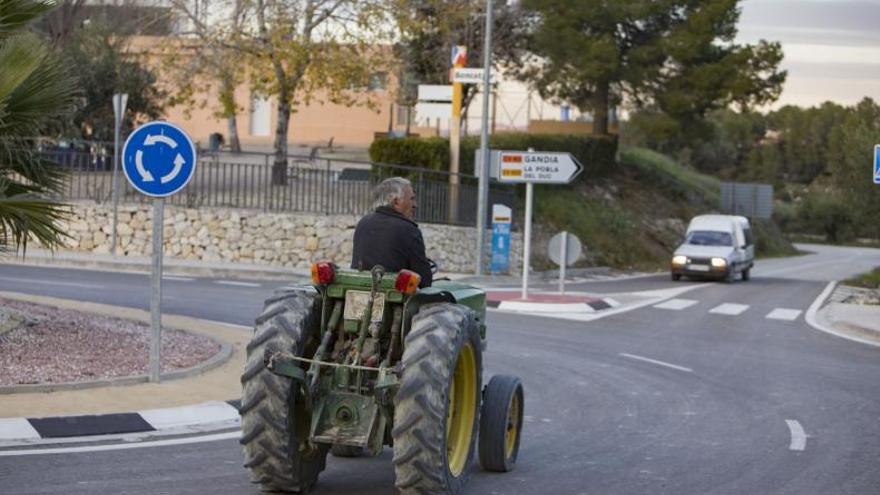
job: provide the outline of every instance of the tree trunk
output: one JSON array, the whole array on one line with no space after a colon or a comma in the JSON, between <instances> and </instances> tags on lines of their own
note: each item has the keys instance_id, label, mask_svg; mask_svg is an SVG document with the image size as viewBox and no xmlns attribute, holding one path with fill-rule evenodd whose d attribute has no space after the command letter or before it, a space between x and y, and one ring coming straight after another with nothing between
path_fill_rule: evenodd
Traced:
<instances>
[{"instance_id":1,"label":"tree trunk","mask_svg":"<svg viewBox=\"0 0 880 495\"><path fill-rule=\"evenodd\" d=\"M235 113L234 113L227 117L230 150L234 153L241 153L241 148L239 136L237 130L237 121Z\"/></svg>"},{"instance_id":2,"label":"tree trunk","mask_svg":"<svg viewBox=\"0 0 880 495\"><path fill-rule=\"evenodd\" d=\"M290 103L279 94L276 129L274 144L275 153L272 169L272 185L287 185L287 163L288 145L287 140L289 121L291 112Z\"/></svg>"},{"instance_id":3,"label":"tree trunk","mask_svg":"<svg viewBox=\"0 0 880 495\"><path fill-rule=\"evenodd\" d=\"M234 75L228 67L221 68L220 78L220 98L223 111L227 119L228 132L229 136L229 143L231 151L235 153L241 153L240 139L237 130L237 120L236 115L237 107L235 101L235 93L236 87Z\"/></svg>"},{"instance_id":4,"label":"tree trunk","mask_svg":"<svg viewBox=\"0 0 880 495\"><path fill-rule=\"evenodd\" d=\"M591 106L593 111L593 135L608 135L608 118L609 96L609 83L606 81L598 83L593 94Z\"/></svg>"}]
</instances>

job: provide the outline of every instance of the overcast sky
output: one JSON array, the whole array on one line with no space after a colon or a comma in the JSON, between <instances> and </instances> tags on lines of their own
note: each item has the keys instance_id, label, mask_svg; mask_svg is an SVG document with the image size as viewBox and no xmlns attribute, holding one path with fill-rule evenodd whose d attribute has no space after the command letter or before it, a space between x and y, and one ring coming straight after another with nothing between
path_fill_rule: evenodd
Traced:
<instances>
[{"instance_id":1,"label":"overcast sky","mask_svg":"<svg viewBox=\"0 0 880 495\"><path fill-rule=\"evenodd\" d=\"M851 105L867 95L880 102L880 0L743 0L738 41L752 42L762 39L781 41L785 55L783 65L788 71L788 78L781 97L774 107L786 104L810 106L829 100Z\"/></svg>"}]
</instances>

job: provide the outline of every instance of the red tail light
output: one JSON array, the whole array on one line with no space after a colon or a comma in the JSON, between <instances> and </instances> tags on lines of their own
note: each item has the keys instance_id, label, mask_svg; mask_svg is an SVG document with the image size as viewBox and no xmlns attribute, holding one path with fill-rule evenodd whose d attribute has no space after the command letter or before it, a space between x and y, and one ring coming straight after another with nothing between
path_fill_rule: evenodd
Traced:
<instances>
[{"instance_id":1,"label":"red tail light","mask_svg":"<svg viewBox=\"0 0 880 495\"><path fill-rule=\"evenodd\" d=\"M334 265L330 262L318 262L311 265L311 272L312 280L315 284L326 285L332 283L335 277L335 270Z\"/></svg>"},{"instance_id":2,"label":"red tail light","mask_svg":"<svg viewBox=\"0 0 880 495\"><path fill-rule=\"evenodd\" d=\"M412 294L417 290L422 277L416 273L409 270L401 270L398 274L395 283L395 288L396 290L405 294Z\"/></svg>"}]
</instances>

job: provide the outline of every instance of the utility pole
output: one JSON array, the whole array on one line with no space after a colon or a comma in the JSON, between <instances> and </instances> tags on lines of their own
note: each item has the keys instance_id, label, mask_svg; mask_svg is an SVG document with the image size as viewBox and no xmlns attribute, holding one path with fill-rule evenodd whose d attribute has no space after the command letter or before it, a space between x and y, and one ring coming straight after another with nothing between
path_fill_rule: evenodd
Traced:
<instances>
[{"instance_id":1,"label":"utility pole","mask_svg":"<svg viewBox=\"0 0 880 495\"><path fill-rule=\"evenodd\" d=\"M457 223L458 218L460 171L460 130L462 99L462 84L453 80L452 109L449 140L450 146L449 207L448 212L449 222L453 224ZM453 79L454 70L465 66L467 50L466 46L455 46L452 50L450 79Z\"/></svg>"},{"instance_id":2,"label":"utility pole","mask_svg":"<svg viewBox=\"0 0 880 495\"><path fill-rule=\"evenodd\" d=\"M483 275L483 253L485 242L485 226L488 206L489 166L490 157L489 142L489 100L491 68L492 38L492 28L493 0L486 0L486 15L484 49L484 70L483 79L480 151L480 169L478 186L477 237L476 275Z\"/></svg>"}]
</instances>

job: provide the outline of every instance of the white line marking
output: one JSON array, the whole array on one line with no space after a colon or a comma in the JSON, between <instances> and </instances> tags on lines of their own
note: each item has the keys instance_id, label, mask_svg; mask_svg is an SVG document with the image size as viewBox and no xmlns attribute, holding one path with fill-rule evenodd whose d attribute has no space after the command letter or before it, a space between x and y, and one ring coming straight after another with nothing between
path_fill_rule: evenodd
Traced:
<instances>
[{"instance_id":1,"label":"white line marking","mask_svg":"<svg viewBox=\"0 0 880 495\"><path fill-rule=\"evenodd\" d=\"M162 276L163 280L180 281L186 282L190 282L195 280L194 278L184 277L165 275Z\"/></svg>"},{"instance_id":2,"label":"white line marking","mask_svg":"<svg viewBox=\"0 0 880 495\"><path fill-rule=\"evenodd\" d=\"M101 289L105 287L101 285L54 281L34 279L7 277L0 277L0 280L16 282L39 284L74 287L82 288Z\"/></svg>"},{"instance_id":3,"label":"white line marking","mask_svg":"<svg viewBox=\"0 0 880 495\"><path fill-rule=\"evenodd\" d=\"M40 435L27 420L26 418L0 418L0 440L19 439L28 439L32 438L39 439Z\"/></svg>"},{"instance_id":4,"label":"white line marking","mask_svg":"<svg viewBox=\"0 0 880 495\"><path fill-rule=\"evenodd\" d=\"M790 431L791 439L789 449L795 451L801 451L805 450L807 436L799 422L795 420L786 419L785 421Z\"/></svg>"},{"instance_id":5,"label":"white line marking","mask_svg":"<svg viewBox=\"0 0 880 495\"><path fill-rule=\"evenodd\" d=\"M217 401L212 401L188 406L137 411L140 416L156 430L207 423L235 420L239 418L238 410L225 402Z\"/></svg>"},{"instance_id":6,"label":"white line marking","mask_svg":"<svg viewBox=\"0 0 880 495\"><path fill-rule=\"evenodd\" d=\"M213 283L224 285L244 287L262 287L262 284L245 282L231 281L222 280L220 281L216 281Z\"/></svg>"},{"instance_id":7,"label":"white line marking","mask_svg":"<svg viewBox=\"0 0 880 495\"><path fill-rule=\"evenodd\" d=\"M12 450L0 451L0 457L9 457L31 455L66 454L105 451L125 450L132 449L199 443L240 438L242 432L238 431L229 432L202 436L135 443L103 445L45 449Z\"/></svg>"},{"instance_id":8,"label":"white line marking","mask_svg":"<svg viewBox=\"0 0 880 495\"><path fill-rule=\"evenodd\" d=\"M736 304L732 303L724 303L708 311L711 313L727 315L736 316L742 313L748 309L749 305Z\"/></svg>"},{"instance_id":9,"label":"white line marking","mask_svg":"<svg viewBox=\"0 0 880 495\"><path fill-rule=\"evenodd\" d=\"M570 313L596 313L595 309L583 302L571 303L541 303L517 301L503 301L499 303L498 309L508 311L539 313L559 313L563 312Z\"/></svg>"},{"instance_id":10,"label":"white line marking","mask_svg":"<svg viewBox=\"0 0 880 495\"><path fill-rule=\"evenodd\" d=\"M694 371L690 368L684 367L669 363L626 353L620 353L619 356L626 357L632 359L646 362L674 369L681 371L692 373Z\"/></svg>"},{"instance_id":11,"label":"white line marking","mask_svg":"<svg viewBox=\"0 0 880 495\"><path fill-rule=\"evenodd\" d=\"M653 306L655 308L661 309L676 310L682 310L694 305L699 302L695 300L683 299L671 299L667 301Z\"/></svg>"},{"instance_id":12,"label":"white line marking","mask_svg":"<svg viewBox=\"0 0 880 495\"><path fill-rule=\"evenodd\" d=\"M793 321L798 318L802 311L796 309L776 308L764 317L770 319L782 320L789 321Z\"/></svg>"}]
</instances>

